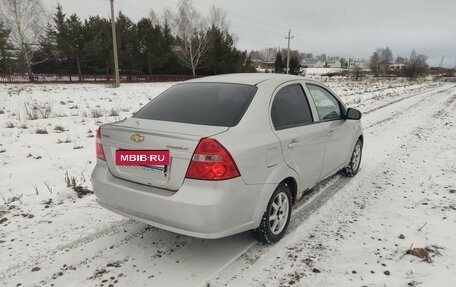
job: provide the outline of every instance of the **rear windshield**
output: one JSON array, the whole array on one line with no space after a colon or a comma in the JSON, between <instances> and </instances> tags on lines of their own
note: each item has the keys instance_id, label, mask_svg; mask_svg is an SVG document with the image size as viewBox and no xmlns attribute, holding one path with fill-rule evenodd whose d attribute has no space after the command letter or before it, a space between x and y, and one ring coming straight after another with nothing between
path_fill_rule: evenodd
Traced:
<instances>
[{"instance_id":1,"label":"rear windshield","mask_svg":"<svg viewBox=\"0 0 456 287\"><path fill-rule=\"evenodd\" d=\"M223 83L189 83L175 85L164 92L150 102L135 114L134 118L157 120L186 123L194 124L231 127L237 125L248 107L257 89L255 86Z\"/></svg>"}]
</instances>

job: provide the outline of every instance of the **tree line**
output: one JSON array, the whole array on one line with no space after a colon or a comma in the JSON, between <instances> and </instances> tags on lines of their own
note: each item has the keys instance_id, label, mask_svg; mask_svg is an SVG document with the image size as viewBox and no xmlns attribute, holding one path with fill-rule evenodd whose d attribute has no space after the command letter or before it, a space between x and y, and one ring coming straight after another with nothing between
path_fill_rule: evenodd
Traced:
<instances>
[{"instance_id":1,"label":"tree line","mask_svg":"<svg viewBox=\"0 0 456 287\"><path fill-rule=\"evenodd\" d=\"M212 6L208 17L203 17L193 6L191 0L180 0L176 14L170 10L166 10L162 17L158 17L152 10L149 16L134 22L120 11L116 18L116 33L120 73L130 75L184 74L203 75L226 73L255 71L255 67L248 60L246 51L236 49L233 37L229 32L229 25L226 20L226 11ZM0 0L2 11L0 15L0 73L28 73L32 81L34 73L46 73L64 75L78 75L80 80L84 74L100 74L109 75L113 74L114 65L112 47L111 20L94 15L82 21L76 14L67 15L59 3L48 22L44 23L43 14L36 12L44 10L40 0Z\"/></svg>"},{"instance_id":2,"label":"tree line","mask_svg":"<svg viewBox=\"0 0 456 287\"><path fill-rule=\"evenodd\" d=\"M303 66L301 65L302 55L296 50L294 50L289 53L290 57L289 64L289 69L288 74L298 75L302 74L303 70ZM277 73L286 73L287 63L287 55L288 57L287 49L279 49L279 50L276 55L276 58L274 64L274 72Z\"/></svg>"},{"instance_id":3,"label":"tree line","mask_svg":"<svg viewBox=\"0 0 456 287\"><path fill-rule=\"evenodd\" d=\"M194 74L205 75L240 72L256 72L250 57L274 63L274 73L286 73L287 49L271 48L258 51L241 51L236 48L234 39L230 32L225 10L212 6L207 17L203 17L194 7L191 0L180 0L175 12L167 8L160 18L151 10L150 15L135 22L121 12L116 17L116 27L120 72L127 75ZM32 82L34 73L66 75L78 75L80 79L85 75L91 74L108 76L113 74L114 66L112 47L112 36L110 19L94 16L82 20L75 14L67 15L61 5L57 6L50 17L46 18L46 12L40 0L0 0L0 73L27 73ZM401 69L392 71L393 55L389 47L376 49L370 58L370 69L375 76L395 74L402 76L417 77L423 75L427 70L426 57L413 51L408 59L397 56L395 63L402 65ZM306 54L293 49L290 53L289 74L301 74L303 68L300 62L305 58L312 58L312 54ZM344 58L340 58L341 66L347 68L347 62ZM320 59L326 63L326 54L321 54Z\"/></svg>"},{"instance_id":4,"label":"tree line","mask_svg":"<svg viewBox=\"0 0 456 287\"><path fill-rule=\"evenodd\" d=\"M386 76L392 74L400 76L406 76L412 78L416 78L425 75L429 68L426 62L427 60L427 56L421 54L417 54L415 50L412 50L409 59L398 56L394 61L392 50L388 47L383 48L379 48L375 50L370 58L370 68L372 72L375 76ZM398 68L394 69L391 69L392 64L396 64Z\"/></svg>"}]
</instances>

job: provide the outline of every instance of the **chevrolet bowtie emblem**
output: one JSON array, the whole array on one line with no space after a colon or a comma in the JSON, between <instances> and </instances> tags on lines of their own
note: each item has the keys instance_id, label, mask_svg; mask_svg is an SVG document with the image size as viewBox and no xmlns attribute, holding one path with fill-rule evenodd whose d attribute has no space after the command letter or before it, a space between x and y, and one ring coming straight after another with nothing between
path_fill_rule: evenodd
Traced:
<instances>
[{"instance_id":1,"label":"chevrolet bowtie emblem","mask_svg":"<svg viewBox=\"0 0 456 287\"><path fill-rule=\"evenodd\" d=\"M142 142L144 140L144 136L143 136L139 134L134 134L129 138L133 141L137 143Z\"/></svg>"}]
</instances>

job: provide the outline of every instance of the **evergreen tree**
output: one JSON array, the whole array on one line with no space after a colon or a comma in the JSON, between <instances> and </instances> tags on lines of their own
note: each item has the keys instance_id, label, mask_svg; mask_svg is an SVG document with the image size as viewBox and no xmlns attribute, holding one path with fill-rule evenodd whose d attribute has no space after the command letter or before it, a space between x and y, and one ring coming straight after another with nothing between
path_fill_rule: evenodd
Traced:
<instances>
[{"instance_id":1,"label":"evergreen tree","mask_svg":"<svg viewBox=\"0 0 456 287\"><path fill-rule=\"evenodd\" d=\"M112 36L110 20L97 16L91 17L84 22L84 45L82 54L84 55L82 63L85 71L94 74L103 74L110 75L113 70Z\"/></svg>"},{"instance_id":2,"label":"evergreen tree","mask_svg":"<svg viewBox=\"0 0 456 287\"><path fill-rule=\"evenodd\" d=\"M40 38L39 43L39 47L35 55L36 57L37 64L33 66L33 71L36 73L56 73L61 74L63 70L67 65L64 60L64 56L57 42L57 38L64 25L66 16L63 12L62 5L58 4L56 11L51 21L46 26L44 35Z\"/></svg>"},{"instance_id":3,"label":"evergreen tree","mask_svg":"<svg viewBox=\"0 0 456 287\"><path fill-rule=\"evenodd\" d=\"M4 24L0 21L0 73L4 73L9 71L11 69L10 64L10 56L9 49L11 49L11 45L8 40L10 31L5 27L4 28Z\"/></svg>"},{"instance_id":4,"label":"evergreen tree","mask_svg":"<svg viewBox=\"0 0 456 287\"><path fill-rule=\"evenodd\" d=\"M84 27L78 16L74 13L67 18L63 11L63 7L59 4L57 7L52 20L52 24L50 23L46 26L45 35L40 38L40 46L38 50L39 61L37 67L33 70L40 72L52 72L72 74L77 72L79 80L82 80L82 74L81 61L84 42L83 33L84 35Z\"/></svg>"},{"instance_id":5,"label":"evergreen tree","mask_svg":"<svg viewBox=\"0 0 456 287\"><path fill-rule=\"evenodd\" d=\"M249 55L246 60L243 71L242 72L250 73L254 73L256 72L256 68L251 59L251 56ZM244 51L244 54L247 55L247 51Z\"/></svg>"},{"instance_id":6,"label":"evergreen tree","mask_svg":"<svg viewBox=\"0 0 456 287\"><path fill-rule=\"evenodd\" d=\"M157 70L163 67L169 58L169 52L170 48L167 44L167 40L161 28L158 24L154 26L150 19L144 18L139 21L137 25L139 41L139 46L143 67L143 71L152 76L153 71L157 72Z\"/></svg>"},{"instance_id":7,"label":"evergreen tree","mask_svg":"<svg viewBox=\"0 0 456 287\"><path fill-rule=\"evenodd\" d=\"M282 55L282 52L279 50L277 53L275 63L275 73L284 73L285 71L285 66Z\"/></svg>"},{"instance_id":8,"label":"evergreen tree","mask_svg":"<svg viewBox=\"0 0 456 287\"><path fill-rule=\"evenodd\" d=\"M140 47L138 35L137 27L127 16L120 12L119 13L116 23L117 40L118 50L119 64L119 68L122 73L131 74L138 74L140 69L140 61L142 61L140 58Z\"/></svg>"},{"instance_id":9,"label":"evergreen tree","mask_svg":"<svg viewBox=\"0 0 456 287\"><path fill-rule=\"evenodd\" d=\"M65 53L67 58L70 63L76 63L76 69L78 74L79 80L82 80L81 59L81 52L83 48L84 43L83 34L83 26L79 18L76 14L72 14L65 22L64 27L64 32L61 39L65 48Z\"/></svg>"},{"instance_id":10,"label":"evergreen tree","mask_svg":"<svg viewBox=\"0 0 456 287\"><path fill-rule=\"evenodd\" d=\"M45 33L39 40L39 47L34 54L33 72L66 75L78 74L81 80L83 74L103 74L110 75L113 71L113 59L111 25L110 20L98 16L90 17L82 22L76 14L68 16L63 12L62 6L58 5L51 20L45 28ZM116 23L117 29L117 38L120 72L124 74L190 74L194 71L184 64L178 56L179 44L183 42L178 35L174 36L169 22L172 18L168 16L161 22L144 18L134 24L125 14L119 13ZM200 27L198 31L204 34L207 49L198 62L199 74L215 74L241 72L255 72L255 67L245 52L239 51L234 44L233 37L229 34L228 29L213 25L208 31ZM6 55L8 51L7 45L8 31L0 24L0 71L5 71L5 59L10 59ZM283 72L283 56L280 54L278 61L281 72Z\"/></svg>"},{"instance_id":11,"label":"evergreen tree","mask_svg":"<svg viewBox=\"0 0 456 287\"><path fill-rule=\"evenodd\" d=\"M67 48L66 41L63 39L66 32L65 25L65 20L66 16L63 12L62 6L59 3L53 18L53 23L52 27L47 29L46 36L48 38L48 42L52 42L55 46L55 59L58 64L58 72L62 73L63 72L69 73L68 68L68 64L66 52ZM42 47L45 49L48 47Z\"/></svg>"},{"instance_id":12,"label":"evergreen tree","mask_svg":"<svg viewBox=\"0 0 456 287\"><path fill-rule=\"evenodd\" d=\"M60 68L57 60L55 38L55 32L52 24L48 23L45 29L45 34L40 38L39 43L39 47L34 55L35 59L35 63L32 68L34 73L48 73L46 74L58 73Z\"/></svg>"},{"instance_id":13,"label":"evergreen tree","mask_svg":"<svg viewBox=\"0 0 456 287\"><path fill-rule=\"evenodd\" d=\"M232 55L231 52L232 40L230 36L222 32L218 27L212 26L207 34L209 39L208 51L206 55L206 65L209 74L219 74L226 73L230 69L229 67Z\"/></svg>"},{"instance_id":14,"label":"evergreen tree","mask_svg":"<svg viewBox=\"0 0 456 287\"><path fill-rule=\"evenodd\" d=\"M298 75L300 75L302 72L302 66L297 56L292 56L290 57L289 68L289 74Z\"/></svg>"},{"instance_id":15,"label":"evergreen tree","mask_svg":"<svg viewBox=\"0 0 456 287\"><path fill-rule=\"evenodd\" d=\"M209 44L205 62L206 71L202 70L207 74L214 74L235 73L249 71L256 71L251 62L247 66L247 52L240 52L235 46L232 36L226 31L214 26L208 31Z\"/></svg>"},{"instance_id":16,"label":"evergreen tree","mask_svg":"<svg viewBox=\"0 0 456 287\"><path fill-rule=\"evenodd\" d=\"M172 51L173 47L175 47L177 40L172 34L170 24L167 17L163 22L162 32L165 38L164 49L166 52L167 61L165 65L160 69L160 73L165 74L191 74L191 69L190 69L182 64L177 55Z\"/></svg>"}]
</instances>

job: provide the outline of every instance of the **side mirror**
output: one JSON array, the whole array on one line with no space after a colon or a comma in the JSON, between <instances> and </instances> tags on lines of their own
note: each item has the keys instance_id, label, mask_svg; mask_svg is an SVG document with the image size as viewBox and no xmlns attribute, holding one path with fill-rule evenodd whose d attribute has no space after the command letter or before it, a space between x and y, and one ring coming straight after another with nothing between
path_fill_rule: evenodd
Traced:
<instances>
[{"instance_id":1,"label":"side mirror","mask_svg":"<svg viewBox=\"0 0 456 287\"><path fill-rule=\"evenodd\" d=\"M346 114L346 119L353 120L360 120L362 115L360 111L356 109L350 108L348 108Z\"/></svg>"}]
</instances>

